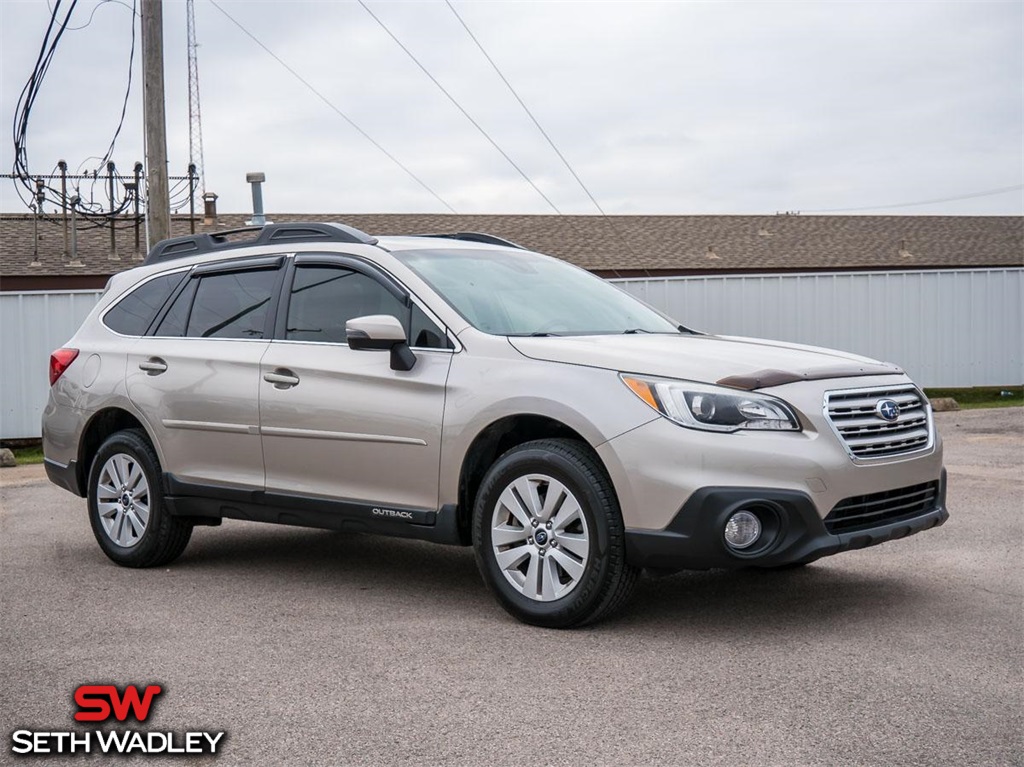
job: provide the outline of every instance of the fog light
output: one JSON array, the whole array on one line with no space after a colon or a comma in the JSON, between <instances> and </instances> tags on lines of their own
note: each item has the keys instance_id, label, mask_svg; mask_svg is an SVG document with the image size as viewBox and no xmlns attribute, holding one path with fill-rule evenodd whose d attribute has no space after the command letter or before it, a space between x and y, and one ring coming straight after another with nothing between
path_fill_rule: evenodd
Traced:
<instances>
[{"instance_id":1,"label":"fog light","mask_svg":"<svg viewBox=\"0 0 1024 767\"><path fill-rule=\"evenodd\" d=\"M757 541L761 534L762 527L760 521L756 515L748 511L741 510L730 516L725 526L724 536L726 541L733 549L744 549L749 547Z\"/></svg>"}]
</instances>

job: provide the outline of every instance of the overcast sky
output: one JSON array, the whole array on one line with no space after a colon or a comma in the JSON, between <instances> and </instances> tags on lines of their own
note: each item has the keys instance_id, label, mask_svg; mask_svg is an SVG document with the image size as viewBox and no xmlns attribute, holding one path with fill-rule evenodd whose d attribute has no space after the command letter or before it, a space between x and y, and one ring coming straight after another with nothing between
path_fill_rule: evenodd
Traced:
<instances>
[{"instance_id":1,"label":"overcast sky","mask_svg":"<svg viewBox=\"0 0 1024 767\"><path fill-rule=\"evenodd\" d=\"M851 209L884 213L1021 214L1024 191L897 209L897 204L955 197L1024 183L1024 2L489 2L452 0L462 17L608 214L718 214ZM195 0L207 188L219 194L221 212L250 210L246 171L266 172L266 208L276 212L445 212L445 208L206 0ZM357 2L219 2L226 11L461 213L552 213L551 208L450 102ZM365 1L563 213L595 213L593 205L514 99L443 0ZM126 84L132 17L127 7L112 1L97 8L90 26L64 35L31 117L27 147L32 172L48 173L62 157L73 169L93 167L114 133ZM3 167L8 172L13 160L11 129L16 99L30 71L49 18L46 0L0 0ZM183 174L189 160L185 2L164 0L169 172ZM114 158L121 170L142 159L142 91L137 48L135 82ZM24 212L10 180L0 180L3 212ZM96 0L80 0L71 26L86 24Z\"/></svg>"}]
</instances>

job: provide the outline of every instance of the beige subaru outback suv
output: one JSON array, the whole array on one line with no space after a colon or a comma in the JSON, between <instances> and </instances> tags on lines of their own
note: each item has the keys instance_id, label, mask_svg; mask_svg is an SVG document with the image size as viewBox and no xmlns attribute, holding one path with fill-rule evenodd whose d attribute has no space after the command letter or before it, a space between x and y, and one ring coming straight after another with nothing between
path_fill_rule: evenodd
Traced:
<instances>
[{"instance_id":1,"label":"beige subaru outback suv","mask_svg":"<svg viewBox=\"0 0 1024 767\"><path fill-rule=\"evenodd\" d=\"M133 567L164 565L182 554L195 527L229 518L398 536L473 547L482 577L504 609L525 622L552 627L580 626L608 615L626 600L641 570L789 567L940 526L947 518L942 450L927 399L899 368L845 353L800 345L695 333L586 271L484 234L374 238L344 225L302 223L163 241L138 268L116 275L77 334L51 357L49 401L42 421L46 467L51 481L87 499L90 523L101 548L117 564Z\"/></svg>"}]
</instances>

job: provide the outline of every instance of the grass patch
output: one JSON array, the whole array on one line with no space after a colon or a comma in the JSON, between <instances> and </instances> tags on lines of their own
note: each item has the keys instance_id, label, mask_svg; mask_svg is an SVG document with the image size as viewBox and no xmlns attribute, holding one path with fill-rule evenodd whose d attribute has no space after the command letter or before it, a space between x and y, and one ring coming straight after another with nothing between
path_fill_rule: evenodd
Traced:
<instances>
[{"instance_id":1,"label":"grass patch","mask_svg":"<svg viewBox=\"0 0 1024 767\"><path fill-rule=\"evenodd\" d=\"M975 409L992 408L1024 405L1024 387L1020 386L1002 387L944 388L928 388L924 390L927 396L932 399L940 397L951 397L956 400L962 409ZM1003 396L1001 392L1009 392L1011 396Z\"/></svg>"},{"instance_id":2,"label":"grass patch","mask_svg":"<svg viewBox=\"0 0 1024 767\"><path fill-rule=\"evenodd\" d=\"M15 448L11 449L16 458L18 465L35 464L42 463L44 459L42 446L31 446L33 447Z\"/></svg>"}]
</instances>

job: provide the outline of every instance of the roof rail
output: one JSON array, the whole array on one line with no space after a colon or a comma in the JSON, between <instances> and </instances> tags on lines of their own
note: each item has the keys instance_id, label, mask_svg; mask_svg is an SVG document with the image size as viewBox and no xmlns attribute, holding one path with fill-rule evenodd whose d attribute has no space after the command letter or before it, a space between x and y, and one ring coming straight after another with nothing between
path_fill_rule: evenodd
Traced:
<instances>
[{"instance_id":1,"label":"roof rail","mask_svg":"<svg viewBox=\"0 0 1024 767\"><path fill-rule=\"evenodd\" d=\"M250 227L184 236L160 241L149 252L143 264L148 265L190 256L242 247L291 242L341 242L373 245L377 243L377 239L357 229L342 224L325 222L268 224L262 227ZM249 232L257 235L250 238L230 239L230 235L237 235Z\"/></svg>"},{"instance_id":2,"label":"roof rail","mask_svg":"<svg viewBox=\"0 0 1024 767\"><path fill-rule=\"evenodd\" d=\"M499 245L518 249L527 250L525 247L509 240L493 235L485 233L473 232L458 232L449 234L437 233L418 235L417 236L452 239L477 242L495 245Z\"/></svg>"}]
</instances>

